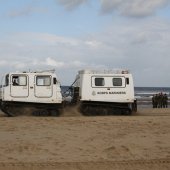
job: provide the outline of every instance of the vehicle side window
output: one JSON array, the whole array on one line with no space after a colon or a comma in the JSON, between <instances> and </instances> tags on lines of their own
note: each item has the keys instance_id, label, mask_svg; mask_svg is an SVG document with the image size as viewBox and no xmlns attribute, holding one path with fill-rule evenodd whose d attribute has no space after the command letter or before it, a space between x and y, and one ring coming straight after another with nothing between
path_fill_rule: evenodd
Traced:
<instances>
[{"instance_id":1,"label":"vehicle side window","mask_svg":"<svg viewBox=\"0 0 170 170\"><path fill-rule=\"evenodd\" d=\"M12 85L15 86L26 86L27 84L27 77L23 75L13 75L12 78Z\"/></svg>"},{"instance_id":2,"label":"vehicle side window","mask_svg":"<svg viewBox=\"0 0 170 170\"><path fill-rule=\"evenodd\" d=\"M36 85L39 86L50 86L51 84L51 76L37 76L36 79Z\"/></svg>"},{"instance_id":3,"label":"vehicle side window","mask_svg":"<svg viewBox=\"0 0 170 170\"><path fill-rule=\"evenodd\" d=\"M105 85L104 78L95 78L95 86L104 86Z\"/></svg>"},{"instance_id":4,"label":"vehicle side window","mask_svg":"<svg viewBox=\"0 0 170 170\"><path fill-rule=\"evenodd\" d=\"M8 86L9 84L9 75L8 73L5 77L5 86Z\"/></svg>"},{"instance_id":5,"label":"vehicle side window","mask_svg":"<svg viewBox=\"0 0 170 170\"><path fill-rule=\"evenodd\" d=\"M130 85L129 84L129 78L126 78L126 84Z\"/></svg>"},{"instance_id":6,"label":"vehicle side window","mask_svg":"<svg viewBox=\"0 0 170 170\"><path fill-rule=\"evenodd\" d=\"M113 83L113 86L122 86L122 78L114 78L112 79Z\"/></svg>"}]
</instances>

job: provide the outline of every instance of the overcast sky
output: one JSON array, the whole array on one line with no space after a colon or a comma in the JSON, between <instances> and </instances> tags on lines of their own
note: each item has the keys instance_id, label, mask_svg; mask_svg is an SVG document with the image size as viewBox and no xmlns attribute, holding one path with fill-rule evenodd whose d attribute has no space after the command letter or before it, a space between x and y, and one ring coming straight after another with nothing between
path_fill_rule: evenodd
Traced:
<instances>
[{"instance_id":1,"label":"overcast sky","mask_svg":"<svg viewBox=\"0 0 170 170\"><path fill-rule=\"evenodd\" d=\"M170 0L0 0L0 75L12 71L44 70L55 68L59 79L62 85L71 85L78 70L87 68L96 69L129 69L134 76L134 80L135 86L161 86L170 87Z\"/></svg>"}]
</instances>

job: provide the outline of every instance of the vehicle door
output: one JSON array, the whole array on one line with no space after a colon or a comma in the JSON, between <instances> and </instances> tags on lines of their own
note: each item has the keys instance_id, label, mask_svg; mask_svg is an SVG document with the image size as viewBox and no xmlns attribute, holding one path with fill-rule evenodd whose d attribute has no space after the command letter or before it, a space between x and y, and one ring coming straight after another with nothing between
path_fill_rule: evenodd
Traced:
<instances>
[{"instance_id":1,"label":"vehicle door","mask_svg":"<svg viewBox=\"0 0 170 170\"><path fill-rule=\"evenodd\" d=\"M29 93L28 87L29 85L28 77L27 75L13 74L10 77L10 95L13 97L28 97Z\"/></svg>"}]
</instances>

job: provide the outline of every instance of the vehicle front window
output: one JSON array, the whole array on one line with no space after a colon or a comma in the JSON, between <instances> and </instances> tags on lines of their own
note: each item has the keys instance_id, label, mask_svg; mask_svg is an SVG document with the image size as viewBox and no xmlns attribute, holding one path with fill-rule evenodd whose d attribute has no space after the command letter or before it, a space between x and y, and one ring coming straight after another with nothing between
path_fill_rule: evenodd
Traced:
<instances>
[{"instance_id":1,"label":"vehicle front window","mask_svg":"<svg viewBox=\"0 0 170 170\"><path fill-rule=\"evenodd\" d=\"M27 77L23 75L13 75L12 78L12 85L15 86L26 86L27 84Z\"/></svg>"}]
</instances>

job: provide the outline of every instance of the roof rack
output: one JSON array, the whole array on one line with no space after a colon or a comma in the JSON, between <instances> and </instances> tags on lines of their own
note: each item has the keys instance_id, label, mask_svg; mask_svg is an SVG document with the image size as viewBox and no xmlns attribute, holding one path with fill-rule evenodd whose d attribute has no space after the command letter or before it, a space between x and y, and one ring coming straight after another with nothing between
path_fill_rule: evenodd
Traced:
<instances>
[{"instance_id":1,"label":"roof rack","mask_svg":"<svg viewBox=\"0 0 170 170\"><path fill-rule=\"evenodd\" d=\"M52 70L39 70L31 72L33 73L43 73L47 72L50 73L48 72L53 73L55 72L55 69L50 69Z\"/></svg>"},{"instance_id":2,"label":"roof rack","mask_svg":"<svg viewBox=\"0 0 170 170\"><path fill-rule=\"evenodd\" d=\"M85 73L84 74L86 73L87 74L129 74L129 70L125 69L110 69L96 70L92 70L87 69L83 70L80 70L79 73L81 74Z\"/></svg>"}]
</instances>

